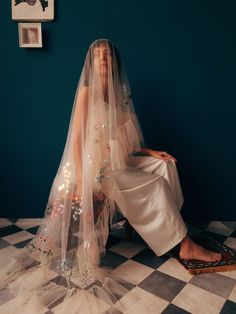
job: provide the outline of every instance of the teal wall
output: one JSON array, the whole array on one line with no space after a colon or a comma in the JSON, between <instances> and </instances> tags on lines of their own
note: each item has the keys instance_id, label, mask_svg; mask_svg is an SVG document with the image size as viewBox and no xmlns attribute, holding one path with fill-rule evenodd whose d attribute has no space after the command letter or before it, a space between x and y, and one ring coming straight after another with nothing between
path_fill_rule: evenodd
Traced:
<instances>
[{"instance_id":1,"label":"teal wall","mask_svg":"<svg viewBox=\"0 0 236 314\"><path fill-rule=\"evenodd\" d=\"M88 46L94 40L101 37L108 38L117 45L126 66L132 90L135 107L141 123L148 146L161 150L165 150L177 158L177 165L185 199L183 214L186 218L190 217L229 220L236 220L235 201L236 156L235 143L236 128L235 121L236 26L235 1L206 0L202 1L158 1L105 1L65 1L59 0L56 6L56 21L42 24L44 49L23 49L18 47L17 23L11 20L10 1L2 1L0 8L0 35L1 43L0 58L1 114L0 118L1 148L1 217L41 217L44 212L51 185L57 170L65 144L74 95Z\"/></svg>"}]
</instances>

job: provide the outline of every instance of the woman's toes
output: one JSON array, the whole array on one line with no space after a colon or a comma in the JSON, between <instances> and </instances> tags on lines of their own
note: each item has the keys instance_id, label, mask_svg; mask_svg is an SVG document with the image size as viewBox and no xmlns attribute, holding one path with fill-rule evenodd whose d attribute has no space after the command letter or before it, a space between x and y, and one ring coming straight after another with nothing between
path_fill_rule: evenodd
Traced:
<instances>
[{"instance_id":1,"label":"woman's toes","mask_svg":"<svg viewBox=\"0 0 236 314\"><path fill-rule=\"evenodd\" d=\"M217 261L220 261L222 258L222 254L221 253L217 253Z\"/></svg>"},{"instance_id":2,"label":"woman's toes","mask_svg":"<svg viewBox=\"0 0 236 314\"><path fill-rule=\"evenodd\" d=\"M210 261L220 261L222 257L223 256L219 253L215 253L215 252L211 254Z\"/></svg>"}]
</instances>

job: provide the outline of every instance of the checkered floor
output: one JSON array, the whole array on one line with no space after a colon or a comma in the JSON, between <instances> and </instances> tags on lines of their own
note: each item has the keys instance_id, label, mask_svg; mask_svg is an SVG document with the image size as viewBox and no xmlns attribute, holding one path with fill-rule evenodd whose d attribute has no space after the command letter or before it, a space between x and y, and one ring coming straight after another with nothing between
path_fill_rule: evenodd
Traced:
<instances>
[{"instance_id":1,"label":"checkered floor","mask_svg":"<svg viewBox=\"0 0 236 314\"><path fill-rule=\"evenodd\" d=\"M138 234L133 235L132 241L125 240L125 232L121 223L113 225L107 244L107 254L103 261L103 264L109 265L121 270L127 280L131 283L129 291L124 297L129 305L127 314L178 313L202 313L206 314L213 313L222 313L220 314L236 313L236 271L212 273L210 274L190 275L177 260L166 255L158 257L152 252ZM42 219L0 219L0 265L18 250L24 247L34 236ZM213 237L223 243L236 250L236 222L213 221L186 222L190 235L195 235L204 231L212 233ZM45 314L56 314L56 308L45 309ZM8 297L3 294L0 299L0 303L4 303L9 301ZM132 296L135 295L141 297L138 302L132 304ZM117 305L114 314L120 314L119 305Z\"/></svg>"}]
</instances>

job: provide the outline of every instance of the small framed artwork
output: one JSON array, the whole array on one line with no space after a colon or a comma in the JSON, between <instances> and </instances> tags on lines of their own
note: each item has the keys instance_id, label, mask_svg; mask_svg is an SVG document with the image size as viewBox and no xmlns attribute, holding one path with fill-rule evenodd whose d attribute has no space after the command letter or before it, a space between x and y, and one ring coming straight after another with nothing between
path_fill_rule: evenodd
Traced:
<instances>
[{"instance_id":1,"label":"small framed artwork","mask_svg":"<svg viewBox=\"0 0 236 314\"><path fill-rule=\"evenodd\" d=\"M22 48L41 48L42 46L42 38L41 23L18 23L19 41L19 46Z\"/></svg>"},{"instance_id":2,"label":"small framed artwork","mask_svg":"<svg viewBox=\"0 0 236 314\"><path fill-rule=\"evenodd\" d=\"M12 8L12 19L14 20L25 21L50 21L54 19L54 0L11 0Z\"/></svg>"}]
</instances>

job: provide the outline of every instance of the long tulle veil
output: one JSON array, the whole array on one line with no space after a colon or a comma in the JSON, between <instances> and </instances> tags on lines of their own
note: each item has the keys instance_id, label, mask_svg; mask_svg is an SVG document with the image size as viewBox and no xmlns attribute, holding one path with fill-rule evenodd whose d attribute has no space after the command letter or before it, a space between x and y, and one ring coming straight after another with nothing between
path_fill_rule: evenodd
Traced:
<instances>
[{"instance_id":1,"label":"long tulle veil","mask_svg":"<svg viewBox=\"0 0 236 314\"><path fill-rule=\"evenodd\" d=\"M109 40L99 39L92 43L87 53L84 65L76 91L66 143L57 173L52 184L44 216L35 237L15 256L0 270L0 288L8 291L12 297L8 303L0 307L1 313L16 313L44 313L43 308L56 309L55 313L102 313L109 310L127 291L126 282L121 282L117 276L110 270L102 266L101 259L105 252L105 247L113 214L117 208L117 199L124 215L126 209L115 180L117 171L122 171L127 167L127 159L130 154L140 150L140 144L143 140L138 121L133 106L130 89L124 67L116 47Z\"/></svg>"}]
</instances>

